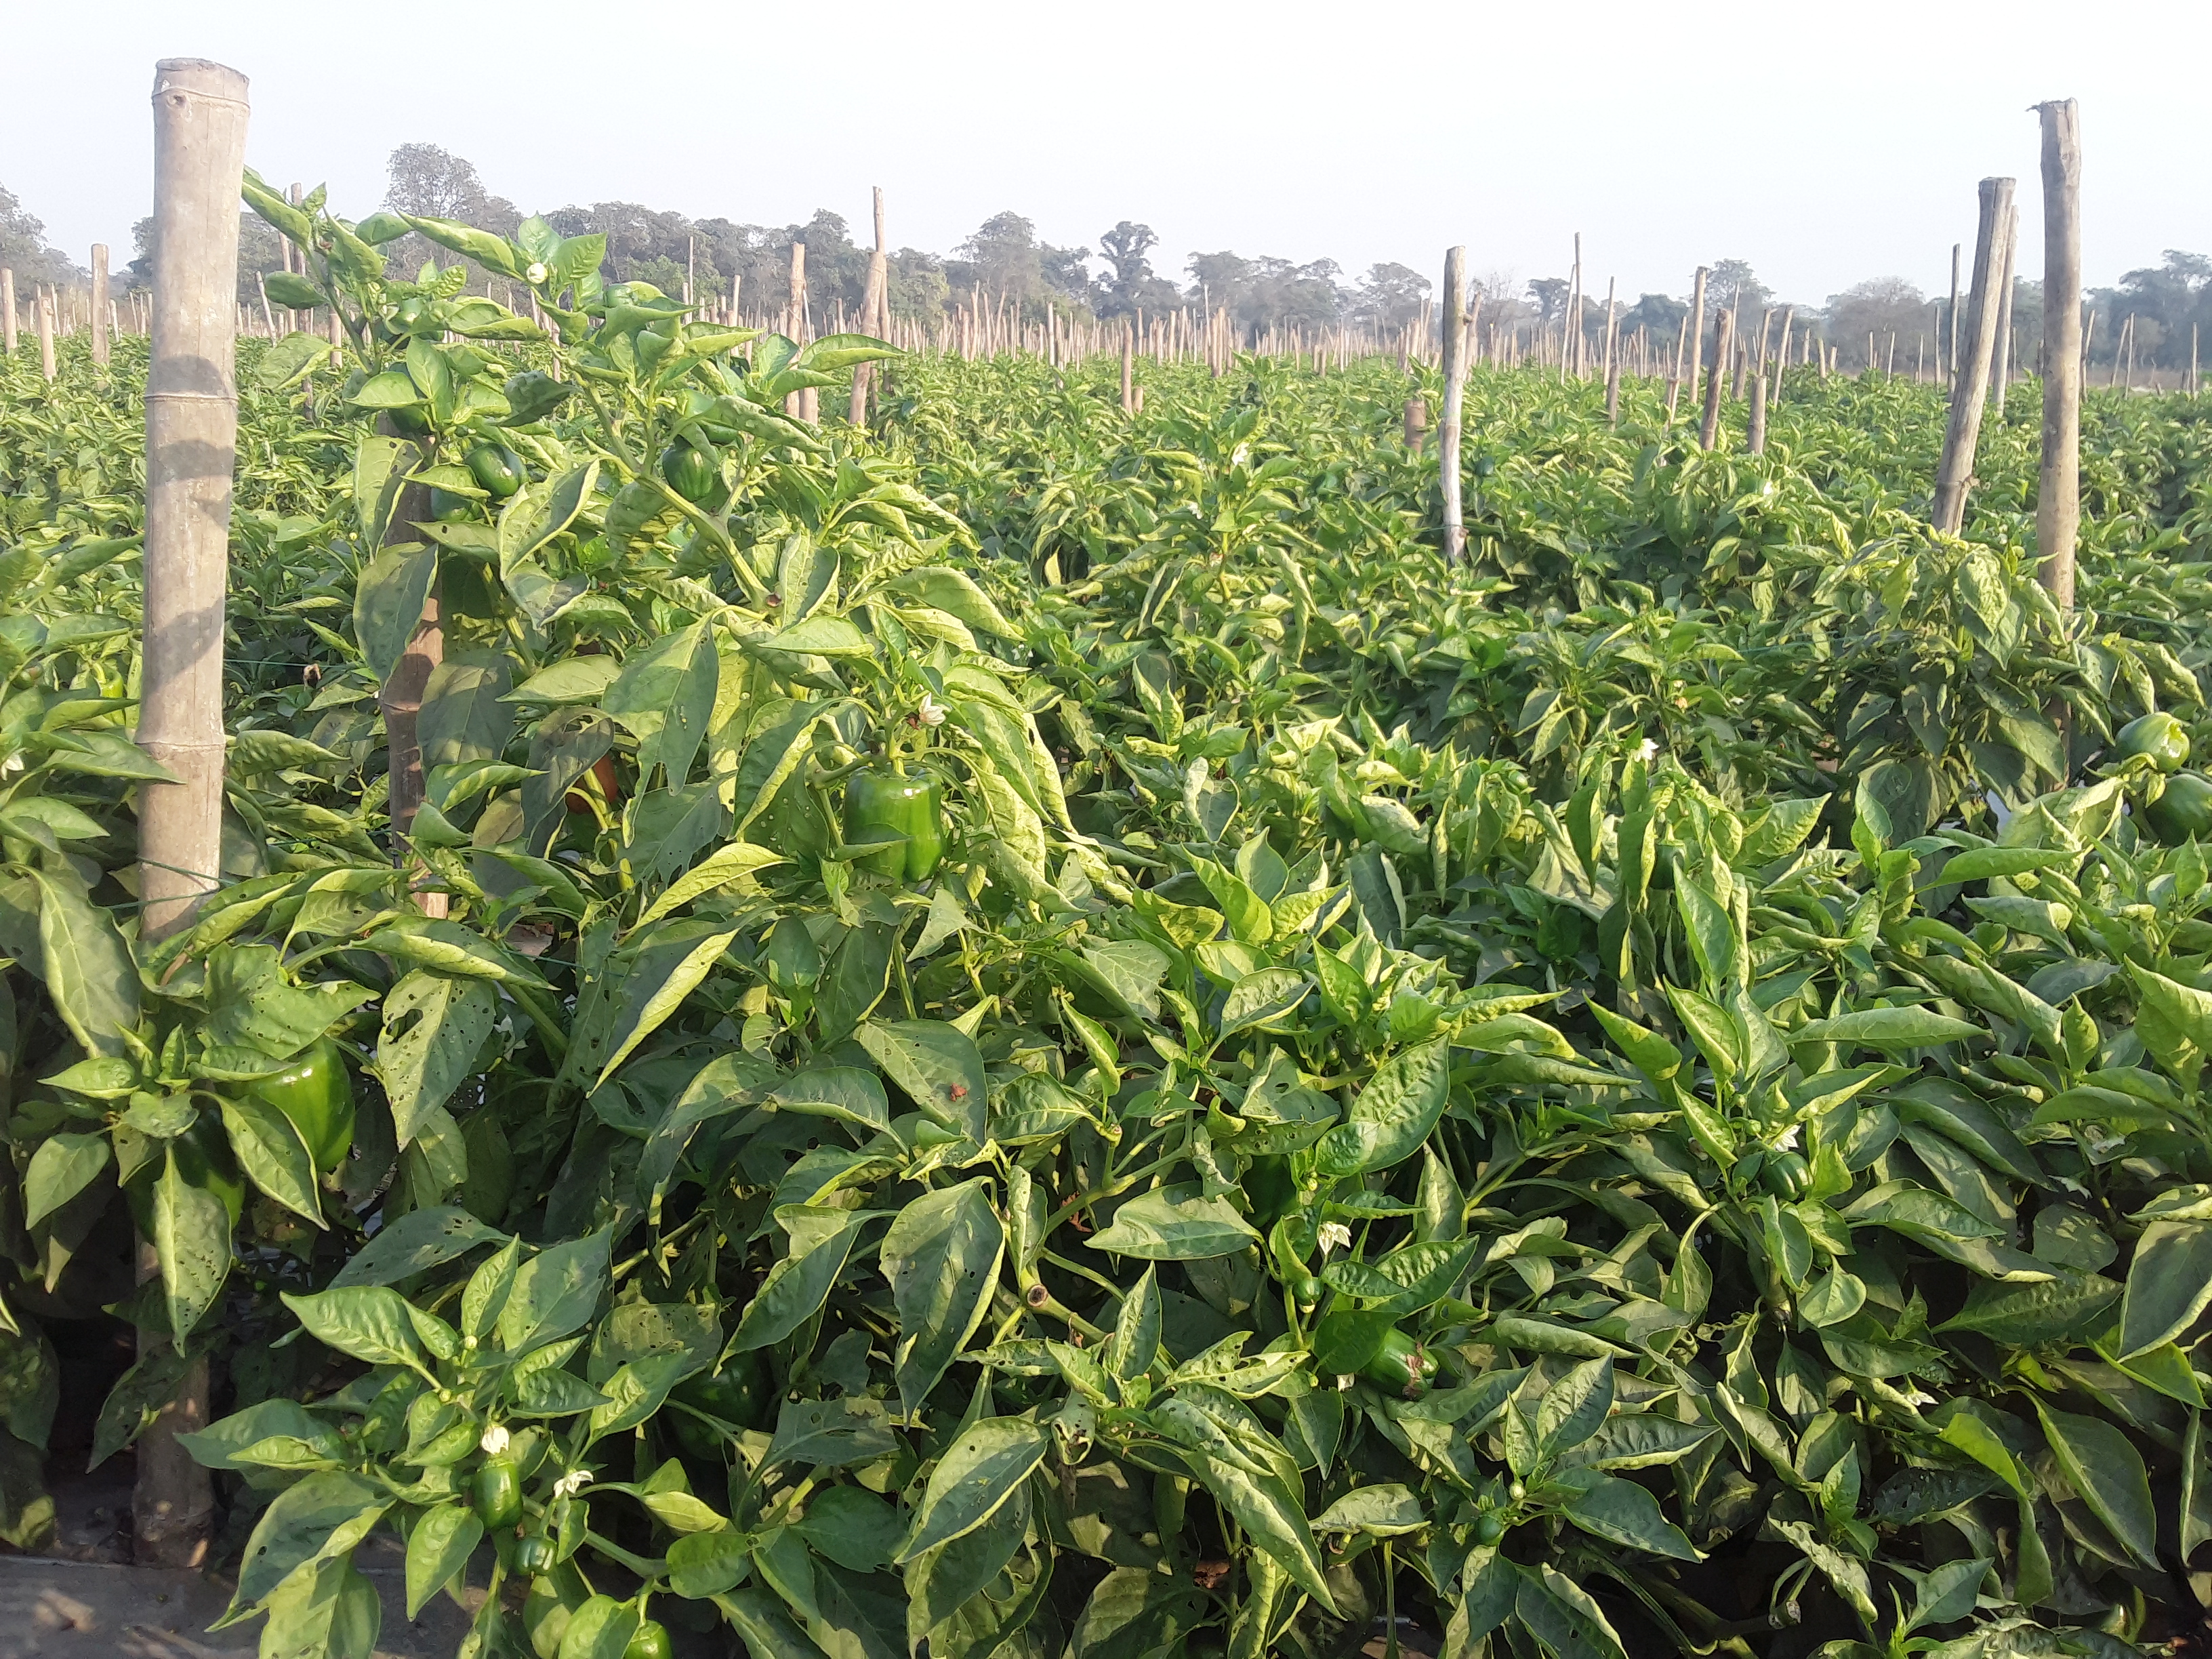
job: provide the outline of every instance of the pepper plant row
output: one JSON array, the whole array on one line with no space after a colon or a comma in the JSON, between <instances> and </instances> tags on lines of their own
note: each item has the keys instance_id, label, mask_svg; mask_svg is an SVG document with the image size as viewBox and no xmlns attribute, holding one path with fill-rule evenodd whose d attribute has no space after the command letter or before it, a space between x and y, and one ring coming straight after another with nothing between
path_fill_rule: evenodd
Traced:
<instances>
[{"instance_id":1,"label":"pepper plant row","mask_svg":"<svg viewBox=\"0 0 2212 1659\"><path fill-rule=\"evenodd\" d=\"M2198 1083L2212 1029L2205 782L2207 426L2185 400L2092 402L2081 611L2057 615L2031 577L2032 411L1993 419L1966 539L1924 527L1941 405L1908 385L1790 378L1762 457L1696 450L1644 388L1611 430L1592 389L1494 370L1469 388L1469 566L1437 558L1433 460L1403 447L1397 369L1158 368L1147 414L1125 416L1105 371L898 358L868 429L784 412L888 347L705 327L646 284L605 284L600 240L293 206L249 179L248 201L306 254L272 302L336 307L345 343L299 335L246 356L234 558L225 883L185 933L149 946L132 921L137 654L139 360L66 363L54 396L0 365L0 945L8 954L6 1526L34 1545L59 1365L46 1326L109 1310L154 1339L106 1401L96 1457L130 1443L195 1357L215 1361L222 1417L189 1444L221 1477L238 1593L272 1652L367 1654L380 1603L353 1555L380 1528L404 1540L410 1610L450 1593L471 1613L466 1653L653 1659L674 1630L732 1632L754 1656L1341 1656L1410 1622L1450 1655L2124 1653L2195 1629L2212 1504L2197 1342L2212 1285L2212 1145ZM425 803L394 830L384 696L434 593L443 647L417 717ZM545 327L464 291L462 265L394 277L379 250L410 230L532 292ZM161 1272L131 1284L134 1226Z\"/></svg>"}]
</instances>

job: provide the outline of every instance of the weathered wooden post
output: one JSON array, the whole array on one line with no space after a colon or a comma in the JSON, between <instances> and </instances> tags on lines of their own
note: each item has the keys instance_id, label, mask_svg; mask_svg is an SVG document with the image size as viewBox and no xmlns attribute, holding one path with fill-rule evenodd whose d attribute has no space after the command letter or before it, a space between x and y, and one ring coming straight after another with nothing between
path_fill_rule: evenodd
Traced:
<instances>
[{"instance_id":1,"label":"weathered wooden post","mask_svg":"<svg viewBox=\"0 0 2212 1659\"><path fill-rule=\"evenodd\" d=\"M860 330L880 339L888 334L888 266L883 190L878 186L873 189L875 246L870 261ZM855 366L848 420L855 426L865 423L876 364L864 363Z\"/></svg>"},{"instance_id":2,"label":"weathered wooden post","mask_svg":"<svg viewBox=\"0 0 2212 1659\"><path fill-rule=\"evenodd\" d=\"M1698 374L1701 370L1709 269L1699 265L1695 273L1692 308L1687 322L1688 364L1683 380L1689 387L1692 399L1698 396Z\"/></svg>"},{"instance_id":3,"label":"weathered wooden post","mask_svg":"<svg viewBox=\"0 0 2212 1659\"><path fill-rule=\"evenodd\" d=\"M1992 385L1996 416L2001 423L2004 418L2012 365L2012 319L2018 235L2018 211L2016 206L2008 209L2002 249L2002 267L1997 290L1997 315L1992 366Z\"/></svg>"},{"instance_id":4,"label":"weathered wooden post","mask_svg":"<svg viewBox=\"0 0 2212 1659\"><path fill-rule=\"evenodd\" d=\"M2081 151L2077 103L2070 99L2039 105L2042 139L2041 164L2045 229L2043 300L2045 365L2037 530L2040 580L2062 612L2073 608L2079 514L2080 400L2084 343L2082 337L2080 196Z\"/></svg>"},{"instance_id":5,"label":"weathered wooden post","mask_svg":"<svg viewBox=\"0 0 2212 1659\"><path fill-rule=\"evenodd\" d=\"M2006 218L2011 210L2014 179L1991 177L1980 181L1980 216L1960 376L1954 386L1944 446L1937 472L1932 521L1937 531L1954 535L1961 531L1994 352L1998 309L1995 290L2002 264L2002 242Z\"/></svg>"},{"instance_id":6,"label":"weathered wooden post","mask_svg":"<svg viewBox=\"0 0 2212 1659\"><path fill-rule=\"evenodd\" d=\"M1747 434L1747 453L1754 455L1763 454L1765 443L1767 419L1766 375L1761 371L1754 374L1751 381Z\"/></svg>"},{"instance_id":7,"label":"weathered wooden post","mask_svg":"<svg viewBox=\"0 0 2212 1659\"><path fill-rule=\"evenodd\" d=\"M1732 311L1723 310L1717 313L1713 360L1708 372L1699 439L1701 448L1711 451L1718 439L1720 414L1732 343Z\"/></svg>"},{"instance_id":8,"label":"weathered wooden post","mask_svg":"<svg viewBox=\"0 0 2212 1659\"><path fill-rule=\"evenodd\" d=\"M1462 409L1467 368L1466 248L1455 246L1446 252L1442 304L1444 400L1439 438L1439 459L1443 505L1443 552L1448 562L1456 564L1463 557L1465 540L1462 490Z\"/></svg>"},{"instance_id":9,"label":"weathered wooden post","mask_svg":"<svg viewBox=\"0 0 2212 1659\"><path fill-rule=\"evenodd\" d=\"M50 383L55 380L58 371L56 340L56 301L53 290L42 285L38 292L35 311L42 374L45 380Z\"/></svg>"},{"instance_id":10,"label":"weathered wooden post","mask_svg":"<svg viewBox=\"0 0 2212 1659\"><path fill-rule=\"evenodd\" d=\"M1403 407L1403 441L1407 450L1417 456L1424 451L1428 427L1428 408L1425 398L1416 396L1406 398Z\"/></svg>"},{"instance_id":11,"label":"weathered wooden post","mask_svg":"<svg viewBox=\"0 0 2212 1659\"><path fill-rule=\"evenodd\" d=\"M237 424L234 336L240 195L248 113L246 78L234 70L199 59L160 62L152 98L155 144L154 313L145 404L147 466L142 696L137 743L179 781L141 786L139 806L141 936L157 940L189 924L199 900L218 884L225 746L222 702L226 567ZM204 1555L212 1512L210 1476L176 1443L175 1435L206 1426L207 1368L203 1358L188 1365L176 1394L139 1440L133 1528L140 1562L196 1566ZM140 1279L159 1273L153 1246L140 1243Z\"/></svg>"},{"instance_id":12,"label":"weathered wooden post","mask_svg":"<svg viewBox=\"0 0 2212 1659\"><path fill-rule=\"evenodd\" d=\"M1950 294L1948 328L1948 373L1949 384L1955 389L1958 379L1960 364L1960 327L1959 306L1960 296L1960 267L1961 245L1954 243L1952 256Z\"/></svg>"},{"instance_id":13,"label":"weathered wooden post","mask_svg":"<svg viewBox=\"0 0 2212 1659\"><path fill-rule=\"evenodd\" d=\"M1617 278L1608 278L1604 368L1606 388L1606 410L1608 427L1617 428L1620 421L1620 400L1621 372L1617 309Z\"/></svg>"},{"instance_id":14,"label":"weathered wooden post","mask_svg":"<svg viewBox=\"0 0 2212 1659\"><path fill-rule=\"evenodd\" d=\"M18 347L19 342L15 274L12 268L0 267L0 350L11 360Z\"/></svg>"},{"instance_id":15,"label":"weathered wooden post","mask_svg":"<svg viewBox=\"0 0 2212 1659\"><path fill-rule=\"evenodd\" d=\"M1120 398L1121 410L1125 415L1133 415L1137 409L1134 391L1133 362L1135 331L1133 324L1125 319L1121 342Z\"/></svg>"},{"instance_id":16,"label":"weathered wooden post","mask_svg":"<svg viewBox=\"0 0 2212 1659\"><path fill-rule=\"evenodd\" d=\"M90 346L93 362L105 367L110 356L109 251L105 244L94 244L91 248Z\"/></svg>"},{"instance_id":17,"label":"weathered wooden post","mask_svg":"<svg viewBox=\"0 0 2212 1659\"><path fill-rule=\"evenodd\" d=\"M787 330L787 336L803 348L808 342L809 332L806 319L805 244L796 240L791 245ZM810 386L789 393L785 401L786 414L798 418L811 420L818 418L818 392Z\"/></svg>"}]
</instances>

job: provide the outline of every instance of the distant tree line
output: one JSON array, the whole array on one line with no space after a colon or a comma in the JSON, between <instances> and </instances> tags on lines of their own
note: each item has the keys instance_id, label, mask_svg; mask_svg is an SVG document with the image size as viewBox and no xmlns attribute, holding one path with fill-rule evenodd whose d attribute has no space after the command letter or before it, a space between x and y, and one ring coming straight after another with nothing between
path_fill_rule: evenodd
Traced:
<instances>
[{"instance_id":1,"label":"distant tree line","mask_svg":"<svg viewBox=\"0 0 2212 1659\"><path fill-rule=\"evenodd\" d=\"M934 319L978 298L1037 322L1054 311L1069 318L1115 319L1177 309L1224 310L1246 339L1276 327L1357 326L1387 334L1422 319L1433 298L1431 276L1400 263L1378 263L1352 280L1336 262L1212 252L1189 255L1180 281L1153 268L1158 236L1147 224L1125 219L1103 233L1095 246L1059 246L1039 239L1033 221L1008 210L990 217L948 255L904 246L889 254L892 313L908 320ZM787 299L791 245L803 241L811 325L819 332L839 310L855 319L863 303L869 255L843 217L823 209L803 224L756 225L616 201L562 206L542 215L562 234L605 234L609 280L649 282L664 291L721 301L734 293L747 313L775 312ZM2093 362L2111 363L2131 316L2134 360L2143 368L2186 368L2194 328L2212 356L2212 258L2170 249L2160 265L2127 272L2114 287L2091 291ZM1796 304L1796 329L1816 331L1848 368L1892 359L1899 368L1936 358L1948 326L1948 295L1929 295L1902 276L1859 282L1818 304ZM436 145L402 144L390 155L385 207L421 216L459 218L505 234L521 222L523 210L489 189L471 162ZM1570 278L1558 275L1526 281L1501 271L1477 281L1485 319L1498 327L1558 328L1571 304ZM43 224L0 186L0 264L14 267L19 284L82 283L82 268L45 241ZM1747 331L1785 305L1742 259L1723 258L1709 267L1707 315L1732 307ZM1662 349L1675 341L1690 306L1687 296L1646 293L1619 300L1623 333L1643 330ZM239 299L257 304L259 275L283 268L277 235L251 214L241 220ZM2014 299L2016 362L2032 368L2040 347L2040 283L2020 278ZM135 259L116 276L127 288L151 280L150 219L134 226ZM420 236L386 247L397 270L410 271L441 254ZM1604 297L1583 293L1582 325L1593 331L1603 326Z\"/></svg>"}]
</instances>

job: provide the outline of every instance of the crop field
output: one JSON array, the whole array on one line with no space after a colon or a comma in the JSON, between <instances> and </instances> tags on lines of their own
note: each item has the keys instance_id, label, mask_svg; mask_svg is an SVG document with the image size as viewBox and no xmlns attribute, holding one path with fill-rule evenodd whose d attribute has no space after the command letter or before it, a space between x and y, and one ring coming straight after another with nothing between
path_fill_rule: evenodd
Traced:
<instances>
[{"instance_id":1,"label":"crop field","mask_svg":"<svg viewBox=\"0 0 2212 1659\"><path fill-rule=\"evenodd\" d=\"M1447 561L1437 454L1446 376L1420 356L1166 361L1090 358L899 352L860 332L797 343L600 276L605 240L295 206L248 177L248 201L301 252L273 301L339 324L244 343L224 628L221 884L173 925L145 912L139 809L170 775L146 750L146 341L63 339L51 382L27 341L0 368L0 1074L9 1161L0 1210L0 1536L46 1547L58 1405L101 1395L93 1462L181 1445L212 1476L213 1552L271 1655L368 1655L380 1604L356 1549L397 1535L410 1611L449 1593L474 1620L468 1655L644 1659L688 1650L775 1659L1740 1656L1871 1659L2203 1652L2212 1576L2206 1307L2212 1303L2212 784L2185 763L2212 746L2212 398L2093 390L2082 405L2078 586L2067 611L2036 580L2040 383L1991 392L1961 534L1931 529L1945 388L1802 363L1720 403L1713 446L1663 380L1580 378L1540 364L1475 366L1464 387L1465 560ZM414 230L453 263L399 281L377 249Z\"/></svg>"}]
</instances>

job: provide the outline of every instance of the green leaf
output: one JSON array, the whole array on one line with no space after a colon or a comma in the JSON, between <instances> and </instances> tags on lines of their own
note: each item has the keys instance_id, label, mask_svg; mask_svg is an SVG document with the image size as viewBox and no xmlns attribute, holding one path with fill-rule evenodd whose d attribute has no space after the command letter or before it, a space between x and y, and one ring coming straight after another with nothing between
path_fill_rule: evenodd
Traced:
<instances>
[{"instance_id":1,"label":"green leaf","mask_svg":"<svg viewBox=\"0 0 2212 1659\"><path fill-rule=\"evenodd\" d=\"M2127 1278L2121 1321L2120 1356L2124 1360L2177 1340L2191 1327L2212 1301L2212 1223L2164 1221L2151 1222L2138 1242Z\"/></svg>"},{"instance_id":2,"label":"green leaf","mask_svg":"<svg viewBox=\"0 0 2212 1659\"><path fill-rule=\"evenodd\" d=\"M1164 1310L1155 1267L1148 1266L1135 1284L1123 1294L1106 1360L1115 1376L1127 1381L1146 1375L1158 1358L1163 1327Z\"/></svg>"},{"instance_id":3,"label":"green leaf","mask_svg":"<svg viewBox=\"0 0 2212 1659\"><path fill-rule=\"evenodd\" d=\"M405 1559L406 1611L410 1620L417 1616L423 1606L463 1569L484 1533L483 1524L466 1504L456 1501L430 1509L417 1520L408 1540Z\"/></svg>"},{"instance_id":4,"label":"green leaf","mask_svg":"<svg viewBox=\"0 0 2212 1659\"><path fill-rule=\"evenodd\" d=\"M2115 1539L2145 1567L2156 1570L2156 1519L2145 1467L2134 1445L2118 1428L2098 1419L2050 1411L2039 1400L2035 1403L2047 1442L2068 1481Z\"/></svg>"},{"instance_id":5,"label":"green leaf","mask_svg":"<svg viewBox=\"0 0 2212 1659\"><path fill-rule=\"evenodd\" d=\"M112 1158L108 1139L104 1133L55 1133L47 1136L34 1152L23 1179L24 1225L33 1228L77 1195L107 1166Z\"/></svg>"},{"instance_id":6,"label":"green leaf","mask_svg":"<svg viewBox=\"0 0 2212 1659\"><path fill-rule=\"evenodd\" d=\"M1604 1424L1614 1403L1615 1386L1612 1358L1595 1358L1573 1368L1540 1395L1534 1425L1540 1455L1553 1458L1583 1443Z\"/></svg>"},{"instance_id":7,"label":"green leaf","mask_svg":"<svg viewBox=\"0 0 2212 1659\"><path fill-rule=\"evenodd\" d=\"M386 995L375 1069L389 1097L398 1146L408 1146L431 1111L442 1106L473 1072L476 1060L498 1018L501 1002L491 984L480 978L460 978L419 969L408 972Z\"/></svg>"},{"instance_id":8,"label":"green leaf","mask_svg":"<svg viewBox=\"0 0 2212 1659\"><path fill-rule=\"evenodd\" d=\"M918 1108L932 1118L981 1144L988 1137L988 1082L980 1052L970 1036L952 1025L936 1021L869 1022L860 1027L857 1039L889 1079L904 1091Z\"/></svg>"},{"instance_id":9,"label":"green leaf","mask_svg":"<svg viewBox=\"0 0 2212 1659\"><path fill-rule=\"evenodd\" d=\"M1260 1235L1225 1197L1203 1197L1202 1184L1192 1182L1153 1188L1121 1205L1110 1224L1087 1239L1091 1249L1153 1261L1182 1261L1205 1259L1232 1254L1260 1243Z\"/></svg>"},{"instance_id":10,"label":"green leaf","mask_svg":"<svg viewBox=\"0 0 2212 1659\"><path fill-rule=\"evenodd\" d=\"M1933 1328L1938 1332L1971 1330L2011 1346L2028 1347L2087 1336L2121 1293L2121 1286L2097 1275L2066 1273L2048 1282L2012 1283L1978 1279L1971 1285L1965 1307L1949 1320Z\"/></svg>"},{"instance_id":11,"label":"green leaf","mask_svg":"<svg viewBox=\"0 0 2212 1659\"><path fill-rule=\"evenodd\" d=\"M354 611L355 633L368 671L380 684L391 679L419 626L437 574L437 547L401 544L380 550L361 574L356 586Z\"/></svg>"},{"instance_id":12,"label":"green leaf","mask_svg":"<svg viewBox=\"0 0 2212 1659\"><path fill-rule=\"evenodd\" d=\"M907 1205L893 1221L884 1240L879 1259L900 1317L895 1376L904 1413L915 1416L988 1313L1004 1251L1005 1231L992 1205L988 1178L977 1177L952 1188L927 1193Z\"/></svg>"},{"instance_id":13,"label":"green leaf","mask_svg":"<svg viewBox=\"0 0 2212 1659\"><path fill-rule=\"evenodd\" d=\"M746 1307L730 1343L730 1352L738 1353L769 1346L789 1336L822 1308L842 1271L866 1215L842 1209L788 1206L775 1213L793 1239L791 1253L777 1261Z\"/></svg>"},{"instance_id":14,"label":"green leaf","mask_svg":"<svg viewBox=\"0 0 2212 1659\"><path fill-rule=\"evenodd\" d=\"M501 1242L507 1237L458 1206L438 1206L411 1212L387 1224L347 1261L331 1282L330 1288L389 1285L459 1256L483 1243Z\"/></svg>"},{"instance_id":15,"label":"green leaf","mask_svg":"<svg viewBox=\"0 0 2212 1659\"><path fill-rule=\"evenodd\" d=\"M405 1299L388 1287L355 1285L304 1296L284 1294L283 1299L313 1338L332 1348L371 1365L394 1364L421 1370L424 1361Z\"/></svg>"},{"instance_id":16,"label":"green leaf","mask_svg":"<svg viewBox=\"0 0 2212 1659\"><path fill-rule=\"evenodd\" d=\"M1696 1561L1703 1559L1683 1532L1665 1518L1655 1497L1636 1482L1606 1475L1566 1505L1565 1514L1580 1528L1608 1541L1674 1559Z\"/></svg>"},{"instance_id":17,"label":"green leaf","mask_svg":"<svg viewBox=\"0 0 2212 1659\"><path fill-rule=\"evenodd\" d=\"M382 1621L382 1603L375 1585L346 1556L334 1553L287 1577L268 1597L261 1651L270 1656L317 1655L325 1659L370 1659L376 1648Z\"/></svg>"},{"instance_id":18,"label":"green leaf","mask_svg":"<svg viewBox=\"0 0 2212 1659\"><path fill-rule=\"evenodd\" d=\"M496 1323L501 1342L509 1353L520 1354L565 1336L587 1323L610 1286L611 1232L603 1230L580 1239L550 1246L521 1265Z\"/></svg>"},{"instance_id":19,"label":"green leaf","mask_svg":"<svg viewBox=\"0 0 2212 1659\"><path fill-rule=\"evenodd\" d=\"M893 1559L901 1565L984 1525L1042 1462L1051 1443L1048 1433L1035 1424L1019 1419L992 1418L973 1424L952 1444L933 1471L908 1536Z\"/></svg>"},{"instance_id":20,"label":"green leaf","mask_svg":"<svg viewBox=\"0 0 2212 1659\"><path fill-rule=\"evenodd\" d=\"M732 928L703 935L690 933L658 939L637 953L623 981L613 1025L615 1038L612 1052L598 1073L592 1086L605 1081L641 1042L673 1015L721 958L739 930Z\"/></svg>"},{"instance_id":21,"label":"green leaf","mask_svg":"<svg viewBox=\"0 0 2212 1659\"><path fill-rule=\"evenodd\" d=\"M790 1464L829 1468L866 1463L898 1451L900 1443L890 1428L884 1406L871 1397L849 1397L831 1401L787 1401L781 1408L776 1428L760 1470Z\"/></svg>"},{"instance_id":22,"label":"green leaf","mask_svg":"<svg viewBox=\"0 0 2212 1659\"><path fill-rule=\"evenodd\" d=\"M316 1173L312 1155L296 1127L282 1113L254 1096L222 1099L222 1114L230 1145L242 1170L264 1194L319 1227L323 1226Z\"/></svg>"},{"instance_id":23,"label":"green leaf","mask_svg":"<svg viewBox=\"0 0 2212 1659\"><path fill-rule=\"evenodd\" d=\"M1813 1042L1827 1042L1891 1049L1907 1049L1989 1036L1984 1028L1919 1007L1884 1006L1851 1011L1834 1018L1811 1021L1785 1034L1785 1040L1793 1047Z\"/></svg>"},{"instance_id":24,"label":"green leaf","mask_svg":"<svg viewBox=\"0 0 2212 1659\"><path fill-rule=\"evenodd\" d=\"M690 1533L672 1541L666 1553L671 1590L678 1596L694 1600L720 1595L742 1583L750 1572L747 1536L726 1528Z\"/></svg>"},{"instance_id":25,"label":"green leaf","mask_svg":"<svg viewBox=\"0 0 2212 1659\"><path fill-rule=\"evenodd\" d=\"M260 1606L295 1569L312 1560L344 1555L368 1535L391 1504L382 1487L361 1475L345 1472L313 1473L277 1495L263 1512L245 1548L232 1604L234 1613Z\"/></svg>"},{"instance_id":26,"label":"green leaf","mask_svg":"<svg viewBox=\"0 0 2212 1659\"><path fill-rule=\"evenodd\" d=\"M185 1176L173 1146L166 1156L163 1172L155 1183L152 1204L153 1242L161 1267L164 1293L173 1336L179 1346L215 1306L232 1264L231 1229L226 1205L221 1196Z\"/></svg>"},{"instance_id":27,"label":"green leaf","mask_svg":"<svg viewBox=\"0 0 2212 1659\"><path fill-rule=\"evenodd\" d=\"M643 1620L635 1603L619 1602L605 1594L594 1594L574 1610L562 1636L556 1659L621 1659Z\"/></svg>"},{"instance_id":28,"label":"green leaf","mask_svg":"<svg viewBox=\"0 0 2212 1659\"><path fill-rule=\"evenodd\" d=\"M59 874L42 868L28 872L40 893L38 927L42 972L55 1008L81 1047L89 1054L113 1056L125 1053L122 1033L137 1027L140 1013L140 981L130 951L108 915L91 903L81 878L66 866Z\"/></svg>"},{"instance_id":29,"label":"green leaf","mask_svg":"<svg viewBox=\"0 0 2212 1659\"><path fill-rule=\"evenodd\" d=\"M1400 1053L1381 1067L1361 1091L1341 1125L1325 1134L1316 1146L1316 1160L1322 1173L1341 1178L1391 1167L1419 1150L1441 1118L1449 1098L1450 1043L1442 1039Z\"/></svg>"}]
</instances>

